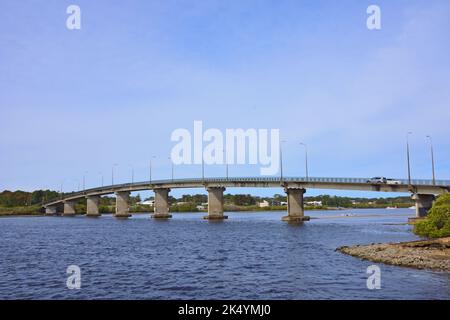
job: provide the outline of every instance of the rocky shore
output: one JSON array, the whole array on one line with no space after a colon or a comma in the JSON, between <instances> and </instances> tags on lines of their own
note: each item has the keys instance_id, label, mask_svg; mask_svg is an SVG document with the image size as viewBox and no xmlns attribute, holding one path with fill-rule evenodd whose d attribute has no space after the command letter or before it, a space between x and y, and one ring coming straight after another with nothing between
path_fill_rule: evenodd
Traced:
<instances>
[{"instance_id":1,"label":"rocky shore","mask_svg":"<svg viewBox=\"0 0 450 320\"><path fill-rule=\"evenodd\" d=\"M344 246L335 250L343 253L366 260L384 263L392 265L410 267L421 269L427 269L450 272L450 237L431 240L424 240L399 243L373 244L368 245Z\"/></svg>"}]
</instances>

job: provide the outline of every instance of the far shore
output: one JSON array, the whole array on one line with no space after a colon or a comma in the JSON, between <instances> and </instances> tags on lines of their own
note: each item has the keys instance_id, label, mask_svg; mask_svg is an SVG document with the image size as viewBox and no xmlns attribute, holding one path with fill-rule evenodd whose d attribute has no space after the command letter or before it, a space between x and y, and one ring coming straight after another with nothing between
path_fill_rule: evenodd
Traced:
<instances>
[{"instance_id":1,"label":"far shore","mask_svg":"<svg viewBox=\"0 0 450 320\"><path fill-rule=\"evenodd\" d=\"M399 266L408 267L419 269L427 269L439 271L450 272L450 237L436 239L412 241L408 242L396 243L372 244L368 245L344 246L336 249L337 251L365 260Z\"/></svg>"}]
</instances>

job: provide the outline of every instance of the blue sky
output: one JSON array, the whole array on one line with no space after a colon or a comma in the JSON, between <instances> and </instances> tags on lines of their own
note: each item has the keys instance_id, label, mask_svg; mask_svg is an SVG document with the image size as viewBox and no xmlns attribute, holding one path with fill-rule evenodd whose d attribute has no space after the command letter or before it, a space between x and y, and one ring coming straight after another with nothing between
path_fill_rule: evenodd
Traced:
<instances>
[{"instance_id":1,"label":"blue sky","mask_svg":"<svg viewBox=\"0 0 450 320\"><path fill-rule=\"evenodd\" d=\"M23 1L1 0L0 6L0 190L57 189L63 180L65 191L76 190L86 172L86 187L99 186L102 174L106 183L111 182L111 166L117 162L116 182L129 182L133 166L136 181L148 179L148 161L155 155L153 173L154 179L170 177L170 133L177 128L192 129L194 120L202 120L206 128L279 128L283 139L287 140L284 153L284 174L293 176L304 175L303 150L298 144L301 140L309 145L311 176L362 177L376 176L406 177L405 134L411 130L412 172L414 178L430 178L431 170L426 135L432 135L435 143L437 179L450 179L450 59L450 2L446 1L241 1ZM66 7L71 4L79 5L82 12L82 30L69 31L66 27ZM382 30L371 31L366 28L366 8L371 4L380 5L382 15ZM175 177L200 176L200 166L176 166ZM230 175L258 175L260 166L232 166ZM211 166L206 169L207 176L224 175L224 167ZM333 194L374 195L378 194L326 191ZM282 190L257 190L258 194L272 194ZM324 193L318 189L307 194Z\"/></svg>"}]
</instances>

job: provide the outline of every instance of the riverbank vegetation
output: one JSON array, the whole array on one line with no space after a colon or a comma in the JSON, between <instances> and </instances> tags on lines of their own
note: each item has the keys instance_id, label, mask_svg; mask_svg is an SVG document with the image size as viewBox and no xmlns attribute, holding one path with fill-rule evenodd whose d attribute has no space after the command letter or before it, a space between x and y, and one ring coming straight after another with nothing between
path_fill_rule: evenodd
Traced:
<instances>
[{"instance_id":1,"label":"riverbank vegetation","mask_svg":"<svg viewBox=\"0 0 450 320\"><path fill-rule=\"evenodd\" d=\"M38 205L50 201L59 197L59 193L55 191L47 190L39 190L31 192L20 191L9 191L7 190L0 193L0 208L25 207L29 206Z\"/></svg>"},{"instance_id":2,"label":"riverbank vegetation","mask_svg":"<svg viewBox=\"0 0 450 320\"><path fill-rule=\"evenodd\" d=\"M31 206L26 206L6 207L0 207L0 216L10 216L29 215L38 215L42 214L40 205L33 205Z\"/></svg>"},{"instance_id":3,"label":"riverbank vegetation","mask_svg":"<svg viewBox=\"0 0 450 320\"><path fill-rule=\"evenodd\" d=\"M414 226L414 233L421 236L431 238L450 237L450 194L446 194L439 196L428 213L425 219L420 221L416 222Z\"/></svg>"}]
</instances>

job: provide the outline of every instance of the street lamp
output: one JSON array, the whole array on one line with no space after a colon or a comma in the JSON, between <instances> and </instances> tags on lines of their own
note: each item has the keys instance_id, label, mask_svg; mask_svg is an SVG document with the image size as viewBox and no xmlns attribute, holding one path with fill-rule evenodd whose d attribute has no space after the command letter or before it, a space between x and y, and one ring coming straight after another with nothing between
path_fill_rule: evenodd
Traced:
<instances>
[{"instance_id":1,"label":"street lamp","mask_svg":"<svg viewBox=\"0 0 450 320\"><path fill-rule=\"evenodd\" d=\"M305 165L306 181L310 180L309 179L308 174L308 152L307 145L305 143L301 142L300 145L303 145L305 149Z\"/></svg>"},{"instance_id":2,"label":"street lamp","mask_svg":"<svg viewBox=\"0 0 450 320\"><path fill-rule=\"evenodd\" d=\"M77 179L72 180L77 183L77 192L81 191L80 190L80 183L78 179Z\"/></svg>"},{"instance_id":3,"label":"street lamp","mask_svg":"<svg viewBox=\"0 0 450 320\"><path fill-rule=\"evenodd\" d=\"M282 146L284 142L285 144L286 140L282 140L280 144L280 181L284 180L283 179L283 163L282 150Z\"/></svg>"},{"instance_id":4,"label":"street lamp","mask_svg":"<svg viewBox=\"0 0 450 320\"><path fill-rule=\"evenodd\" d=\"M103 173L101 172L99 172L99 174L101 178L101 187L105 186L104 185L104 180Z\"/></svg>"},{"instance_id":5,"label":"street lamp","mask_svg":"<svg viewBox=\"0 0 450 320\"><path fill-rule=\"evenodd\" d=\"M128 166L131 168L131 185L135 184L134 183L134 167L131 165Z\"/></svg>"},{"instance_id":6,"label":"street lamp","mask_svg":"<svg viewBox=\"0 0 450 320\"><path fill-rule=\"evenodd\" d=\"M114 168L118 166L118 164L113 164L112 167L111 173L112 183L111 185L113 186L114 184Z\"/></svg>"},{"instance_id":7,"label":"street lamp","mask_svg":"<svg viewBox=\"0 0 450 320\"><path fill-rule=\"evenodd\" d=\"M226 170L226 180L228 180L229 176L229 169L228 162L226 156L225 149L222 149L223 157L225 162Z\"/></svg>"},{"instance_id":8,"label":"street lamp","mask_svg":"<svg viewBox=\"0 0 450 320\"><path fill-rule=\"evenodd\" d=\"M437 184L436 183L435 176L435 170L434 155L433 146L432 137L429 135L425 136L427 137L430 143L431 158L432 166L432 177L433 185Z\"/></svg>"},{"instance_id":9,"label":"street lamp","mask_svg":"<svg viewBox=\"0 0 450 320\"><path fill-rule=\"evenodd\" d=\"M151 156L149 164L149 182L151 185L152 181L152 159L156 158L155 156Z\"/></svg>"},{"instance_id":10,"label":"street lamp","mask_svg":"<svg viewBox=\"0 0 450 320\"><path fill-rule=\"evenodd\" d=\"M89 171L85 171L83 174L83 191L85 191L85 177L88 172Z\"/></svg>"},{"instance_id":11,"label":"street lamp","mask_svg":"<svg viewBox=\"0 0 450 320\"><path fill-rule=\"evenodd\" d=\"M60 184L60 196L61 200L63 197L63 185L65 181L66 180L62 180Z\"/></svg>"},{"instance_id":12,"label":"street lamp","mask_svg":"<svg viewBox=\"0 0 450 320\"><path fill-rule=\"evenodd\" d=\"M408 177L408 184L411 185L411 174L410 161L410 157L409 140L409 136L410 134L411 136L412 132L408 132L406 136L407 150L407 159Z\"/></svg>"},{"instance_id":13,"label":"street lamp","mask_svg":"<svg viewBox=\"0 0 450 320\"><path fill-rule=\"evenodd\" d=\"M45 186L42 190L41 199L41 204L43 205L45 203L46 197Z\"/></svg>"},{"instance_id":14,"label":"street lamp","mask_svg":"<svg viewBox=\"0 0 450 320\"><path fill-rule=\"evenodd\" d=\"M204 160L204 155L202 150L202 182L204 182L205 175Z\"/></svg>"},{"instance_id":15,"label":"street lamp","mask_svg":"<svg viewBox=\"0 0 450 320\"><path fill-rule=\"evenodd\" d=\"M173 183L174 180L174 165L172 160L171 157L168 157L169 161L170 159L171 165L171 179Z\"/></svg>"}]
</instances>

